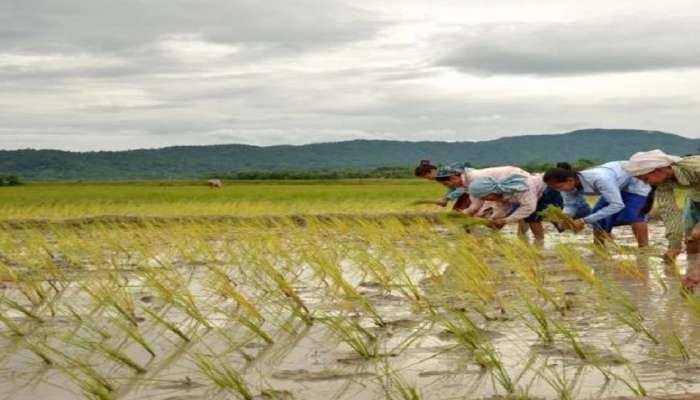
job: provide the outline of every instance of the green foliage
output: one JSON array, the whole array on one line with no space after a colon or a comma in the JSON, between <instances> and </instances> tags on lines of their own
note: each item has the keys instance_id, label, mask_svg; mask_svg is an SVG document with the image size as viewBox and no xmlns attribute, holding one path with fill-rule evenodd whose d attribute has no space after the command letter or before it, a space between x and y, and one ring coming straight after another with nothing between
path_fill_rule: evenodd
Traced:
<instances>
[{"instance_id":1,"label":"green foliage","mask_svg":"<svg viewBox=\"0 0 700 400\"><path fill-rule=\"evenodd\" d=\"M407 167L382 167L378 168L365 170L357 169L315 170L294 169L276 170L263 170L235 171L224 173L215 173L204 175L204 179L249 180L325 180L348 179L393 179L414 178L413 172L413 168Z\"/></svg>"},{"instance_id":2,"label":"green foliage","mask_svg":"<svg viewBox=\"0 0 700 400\"><path fill-rule=\"evenodd\" d=\"M17 177L13 175L8 175L10 176L0 176L0 186L17 186L21 184L21 183Z\"/></svg>"}]
</instances>

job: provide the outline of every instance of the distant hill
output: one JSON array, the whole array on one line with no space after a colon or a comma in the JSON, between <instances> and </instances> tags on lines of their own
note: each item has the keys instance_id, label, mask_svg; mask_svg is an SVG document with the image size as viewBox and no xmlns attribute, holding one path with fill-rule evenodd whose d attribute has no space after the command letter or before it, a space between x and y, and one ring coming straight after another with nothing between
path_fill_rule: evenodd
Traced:
<instances>
[{"instance_id":1,"label":"distant hill","mask_svg":"<svg viewBox=\"0 0 700 400\"><path fill-rule=\"evenodd\" d=\"M478 142L443 142L429 141L419 142L362 140L294 146L288 145L263 147L244 145L181 146L156 149L109 152L69 152L53 150L29 150L0 151L0 175L15 175L24 180L62 180L85 179L105 180L120 179L165 179L196 178L210 173L268 169L365 169L386 166L412 166L422 159L447 162L454 161L467 161L474 165L496 165L567 160L588 159L606 161L626 158L637 151L659 148L674 154L696 153L700 147L700 139L692 139L668 133L652 131L591 129L558 134L517 136Z\"/></svg>"}]
</instances>

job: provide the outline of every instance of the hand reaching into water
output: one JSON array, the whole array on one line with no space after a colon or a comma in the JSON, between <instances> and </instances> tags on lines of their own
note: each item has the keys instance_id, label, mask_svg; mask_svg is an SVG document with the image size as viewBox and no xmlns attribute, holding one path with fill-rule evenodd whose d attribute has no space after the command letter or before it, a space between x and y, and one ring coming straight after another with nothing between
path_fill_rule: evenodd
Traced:
<instances>
[{"instance_id":1,"label":"hand reaching into water","mask_svg":"<svg viewBox=\"0 0 700 400\"><path fill-rule=\"evenodd\" d=\"M574 232L578 233L579 232L585 228L585 223L583 219L577 219L573 221L571 228Z\"/></svg>"},{"instance_id":2,"label":"hand reaching into water","mask_svg":"<svg viewBox=\"0 0 700 400\"><path fill-rule=\"evenodd\" d=\"M585 222L581 218L576 220L571 220L563 221L556 223L556 227L559 232L564 232L562 231L570 230L575 233L579 232L585 228Z\"/></svg>"},{"instance_id":3,"label":"hand reaching into water","mask_svg":"<svg viewBox=\"0 0 700 400\"><path fill-rule=\"evenodd\" d=\"M690 235L689 236L686 240L691 241L695 241L700 240L700 226L695 226L692 230Z\"/></svg>"},{"instance_id":4,"label":"hand reaching into water","mask_svg":"<svg viewBox=\"0 0 700 400\"><path fill-rule=\"evenodd\" d=\"M489 226L494 229L498 229L499 230L503 228L506 224L506 221L503 219L495 219L491 221Z\"/></svg>"},{"instance_id":5,"label":"hand reaching into water","mask_svg":"<svg viewBox=\"0 0 700 400\"><path fill-rule=\"evenodd\" d=\"M700 268L696 267L686 273L686 275L682 281L683 288L691 292L700 282Z\"/></svg>"},{"instance_id":6,"label":"hand reaching into water","mask_svg":"<svg viewBox=\"0 0 700 400\"><path fill-rule=\"evenodd\" d=\"M676 260L676 258L680 255L681 251L681 249L673 248L669 248L663 256L663 259L664 263L669 264L674 264Z\"/></svg>"}]
</instances>

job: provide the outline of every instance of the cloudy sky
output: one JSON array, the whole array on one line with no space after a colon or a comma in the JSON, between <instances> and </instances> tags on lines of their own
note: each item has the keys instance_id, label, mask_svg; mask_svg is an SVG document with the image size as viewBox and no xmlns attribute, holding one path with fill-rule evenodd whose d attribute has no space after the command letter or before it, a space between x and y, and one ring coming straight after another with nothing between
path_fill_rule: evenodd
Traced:
<instances>
[{"instance_id":1,"label":"cloudy sky","mask_svg":"<svg viewBox=\"0 0 700 400\"><path fill-rule=\"evenodd\" d=\"M482 140L522 134L561 132L590 127L658 129L700 138L700 3L696 0L351 0L1 0L0 5L0 149L33 147L75 150L107 150L194 144L246 143L259 145L294 144L362 138L400 140Z\"/></svg>"}]
</instances>

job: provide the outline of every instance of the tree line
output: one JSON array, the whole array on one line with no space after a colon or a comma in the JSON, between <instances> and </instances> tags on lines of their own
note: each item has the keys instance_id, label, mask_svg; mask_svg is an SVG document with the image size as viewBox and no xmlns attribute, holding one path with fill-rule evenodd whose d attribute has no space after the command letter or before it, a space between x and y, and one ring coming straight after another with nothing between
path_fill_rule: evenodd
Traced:
<instances>
[{"instance_id":1,"label":"tree line","mask_svg":"<svg viewBox=\"0 0 700 400\"><path fill-rule=\"evenodd\" d=\"M8 175L10 176L0 176L0 186L16 186L21 184L21 183L17 177L12 175Z\"/></svg>"},{"instance_id":2,"label":"tree line","mask_svg":"<svg viewBox=\"0 0 700 400\"><path fill-rule=\"evenodd\" d=\"M414 167L381 167L372 169L335 169L331 170L315 169L290 169L268 170L252 170L212 173L202 176L203 179L246 180L322 180L345 179L403 179L414 178ZM536 173L545 171L556 166L556 162L530 162L518 166L529 172ZM580 159L572 164L575 169L580 170L600 164L596 161L587 159ZM473 168L486 168L490 165L476 166L465 162L465 166Z\"/></svg>"}]
</instances>

